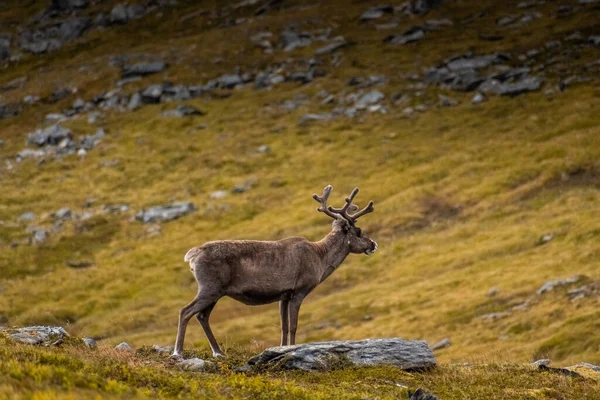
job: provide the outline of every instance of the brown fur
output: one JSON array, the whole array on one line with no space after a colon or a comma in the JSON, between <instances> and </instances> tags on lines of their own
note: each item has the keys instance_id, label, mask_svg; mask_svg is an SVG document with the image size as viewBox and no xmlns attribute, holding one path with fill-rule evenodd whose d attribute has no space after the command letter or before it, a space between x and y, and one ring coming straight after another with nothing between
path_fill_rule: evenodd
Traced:
<instances>
[{"instance_id":1,"label":"brown fur","mask_svg":"<svg viewBox=\"0 0 600 400\"><path fill-rule=\"evenodd\" d=\"M289 332L290 344L294 344L300 305L305 297L319 284L335 271L350 253L369 253L376 250L377 244L367 237L363 236L352 220L343 216L339 217L334 213L336 218L332 225L332 231L324 238L317 242L311 242L304 238L294 237L273 241L227 240L208 242L201 246L190 249L185 256L198 283L198 293L195 299L181 310L177 339L174 354L178 356L182 354L185 332L188 321L195 315L204 329L215 356L223 355L209 326L208 318L215 304L221 297L228 296L247 305L261 305L279 301L282 323L282 334L281 345L286 345Z\"/></svg>"}]
</instances>

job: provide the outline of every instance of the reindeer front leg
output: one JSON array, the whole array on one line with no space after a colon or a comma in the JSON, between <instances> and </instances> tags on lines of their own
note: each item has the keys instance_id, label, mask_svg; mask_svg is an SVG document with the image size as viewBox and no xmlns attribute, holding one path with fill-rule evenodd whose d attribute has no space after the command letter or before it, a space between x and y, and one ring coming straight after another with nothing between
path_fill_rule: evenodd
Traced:
<instances>
[{"instance_id":1,"label":"reindeer front leg","mask_svg":"<svg viewBox=\"0 0 600 400\"><path fill-rule=\"evenodd\" d=\"M301 304L305 297L305 295L296 294L289 302L289 323L290 345L295 345L295 337L298 324L299 311Z\"/></svg>"},{"instance_id":2,"label":"reindeer front leg","mask_svg":"<svg viewBox=\"0 0 600 400\"><path fill-rule=\"evenodd\" d=\"M284 299L280 301L281 330L281 346L286 346L288 343L288 333L290 324L289 323L289 300Z\"/></svg>"}]
</instances>

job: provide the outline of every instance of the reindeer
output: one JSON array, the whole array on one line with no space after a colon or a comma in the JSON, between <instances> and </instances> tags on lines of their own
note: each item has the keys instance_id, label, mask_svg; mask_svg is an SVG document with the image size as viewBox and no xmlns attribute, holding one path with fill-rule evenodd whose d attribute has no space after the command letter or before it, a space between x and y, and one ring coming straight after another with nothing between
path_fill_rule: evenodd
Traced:
<instances>
[{"instance_id":1,"label":"reindeer","mask_svg":"<svg viewBox=\"0 0 600 400\"><path fill-rule=\"evenodd\" d=\"M209 317L217 301L224 296L228 296L247 305L260 305L279 302L281 322L281 346L289 344L295 344L299 310L302 302L309 293L335 271L350 253L370 255L377 250L377 243L364 235L356 225L357 218L374 211L372 200L360 211L352 202L358 191L358 187L353 190L342 208L336 209L326 204L333 188L329 185L324 188L322 197L314 193L313 197L320 205L317 210L334 219L331 232L319 241L313 242L301 237L292 237L276 241L228 240L208 242L201 246L190 249L183 259L188 262L198 284L198 292L193 301L180 310L178 330L173 356L182 358L185 333L188 322L195 315L202 327L210 344L214 357L224 356L210 328Z\"/></svg>"}]
</instances>

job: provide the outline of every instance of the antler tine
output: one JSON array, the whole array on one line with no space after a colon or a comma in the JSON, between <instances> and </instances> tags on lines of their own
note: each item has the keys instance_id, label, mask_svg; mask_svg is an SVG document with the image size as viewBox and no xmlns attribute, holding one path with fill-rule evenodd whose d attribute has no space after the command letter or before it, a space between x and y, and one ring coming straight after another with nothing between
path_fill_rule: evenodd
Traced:
<instances>
[{"instance_id":1,"label":"antler tine","mask_svg":"<svg viewBox=\"0 0 600 400\"><path fill-rule=\"evenodd\" d=\"M327 202L332 190L333 189L331 185L327 185L324 189L323 194L322 196L318 196L317 194L313 194L313 199L320 203L321 206L317 208L317 211L322 212L324 213L332 218L337 219L337 217L335 213L331 212L328 206L327 207Z\"/></svg>"},{"instance_id":2,"label":"antler tine","mask_svg":"<svg viewBox=\"0 0 600 400\"><path fill-rule=\"evenodd\" d=\"M370 213L374 211L374 202L372 201L370 201L366 207L352 215L351 218L355 221L360 217L366 214Z\"/></svg>"},{"instance_id":3,"label":"antler tine","mask_svg":"<svg viewBox=\"0 0 600 400\"><path fill-rule=\"evenodd\" d=\"M342 217L352 224L354 224L355 220L353 217L348 214L348 210L354 198L357 194L359 190L356 186L351 193L350 196L345 199L346 203L342 208L338 209L337 209L330 206L327 208L333 213L341 215Z\"/></svg>"}]
</instances>

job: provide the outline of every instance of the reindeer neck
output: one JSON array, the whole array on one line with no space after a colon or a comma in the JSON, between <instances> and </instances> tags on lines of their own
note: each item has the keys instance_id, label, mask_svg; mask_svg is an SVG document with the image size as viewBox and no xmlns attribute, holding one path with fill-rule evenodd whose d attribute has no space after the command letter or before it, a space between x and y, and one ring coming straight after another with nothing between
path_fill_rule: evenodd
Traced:
<instances>
[{"instance_id":1,"label":"reindeer neck","mask_svg":"<svg viewBox=\"0 0 600 400\"><path fill-rule=\"evenodd\" d=\"M316 244L319 250L320 256L322 257L324 270L323 272L325 275L323 279L335 270L344 260L350 252L348 244L346 240L346 236L343 232L337 231L331 231L328 235L318 242Z\"/></svg>"}]
</instances>

